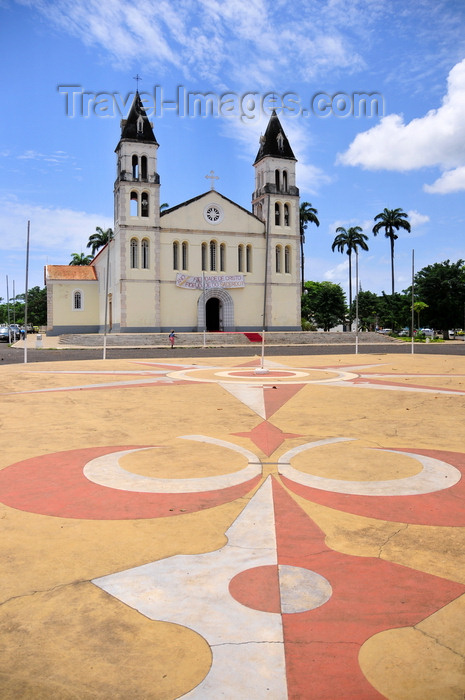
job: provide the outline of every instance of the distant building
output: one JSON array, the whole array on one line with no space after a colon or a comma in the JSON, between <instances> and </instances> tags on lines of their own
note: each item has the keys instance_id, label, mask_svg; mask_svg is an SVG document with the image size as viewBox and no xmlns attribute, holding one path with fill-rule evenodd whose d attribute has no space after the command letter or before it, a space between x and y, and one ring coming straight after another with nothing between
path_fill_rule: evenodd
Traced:
<instances>
[{"instance_id":1,"label":"distant building","mask_svg":"<svg viewBox=\"0 0 465 700\"><path fill-rule=\"evenodd\" d=\"M90 266L49 265L44 269L48 296L48 335L103 332L105 321L106 271L109 258L107 327L114 332L165 332L172 328L186 332L208 330L213 331L300 330L300 253L299 192L295 180L296 160L276 113L271 116L255 161L255 187L252 197L252 211L248 211L214 189L160 212L160 177L157 171L158 144L137 92L128 117L121 124L121 135L117 148L117 176L114 187L114 240L98 253Z\"/></svg>"}]
</instances>

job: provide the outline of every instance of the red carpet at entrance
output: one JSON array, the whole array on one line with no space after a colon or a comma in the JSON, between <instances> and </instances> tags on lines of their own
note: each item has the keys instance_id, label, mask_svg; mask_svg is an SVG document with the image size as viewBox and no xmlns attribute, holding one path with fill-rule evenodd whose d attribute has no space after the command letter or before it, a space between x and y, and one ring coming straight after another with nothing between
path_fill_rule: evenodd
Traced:
<instances>
[{"instance_id":1,"label":"red carpet at entrance","mask_svg":"<svg viewBox=\"0 0 465 700\"><path fill-rule=\"evenodd\" d=\"M244 334L250 342L260 342L262 341L262 337L260 333L254 332L245 332Z\"/></svg>"}]
</instances>

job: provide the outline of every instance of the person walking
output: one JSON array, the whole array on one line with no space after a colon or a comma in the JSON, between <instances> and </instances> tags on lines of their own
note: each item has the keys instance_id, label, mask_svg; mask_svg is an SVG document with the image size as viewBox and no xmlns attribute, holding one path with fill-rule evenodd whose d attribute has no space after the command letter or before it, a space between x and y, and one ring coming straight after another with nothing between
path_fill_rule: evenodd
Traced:
<instances>
[{"instance_id":1,"label":"person walking","mask_svg":"<svg viewBox=\"0 0 465 700\"><path fill-rule=\"evenodd\" d=\"M171 349L174 349L174 345L176 336L173 329L172 329L169 334L169 340L171 345Z\"/></svg>"}]
</instances>

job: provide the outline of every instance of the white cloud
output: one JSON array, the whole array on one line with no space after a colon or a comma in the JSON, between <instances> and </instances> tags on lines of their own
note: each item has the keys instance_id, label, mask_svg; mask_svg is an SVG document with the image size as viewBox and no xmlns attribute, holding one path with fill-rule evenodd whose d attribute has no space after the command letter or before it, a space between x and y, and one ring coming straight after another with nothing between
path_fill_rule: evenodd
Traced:
<instances>
[{"instance_id":1,"label":"white cloud","mask_svg":"<svg viewBox=\"0 0 465 700\"><path fill-rule=\"evenodd\" d=\"M89 236L95 232L96 225L104 228L113 227L113 221L107 217L82 211L78 211L34 205L12 198L0 200L0 251L23 251L26 242L27 221L31 220L31 230L30 241L31 251L40 251L50 257L50 262L56 264L67 264L73 252L86 252L86 246Z\"/></svg>"},{"instance_id":2,"label":"white cloud","mask_svg":"<svg viewBox=\"0 0 465 700\"><path fill-rule=\"evenodd\" d=\"M350 219L341 219L333 222L329 224L328 230L329 234L334 237L337 235L335 230L339 227L349 228L350 227L360 226L362 228L362 232L366 235L370 234L372 230L374 224L373 220L369 219L362 220Z\"/></svg>"},{"instance_id":3,"label":"white cloud","mask_svg":"<svg viewBox=\"0 0 465 700\"><path fill-rule=\"evenodd\" d=\"M278 75L289 74L308 83L322 72L329 73L338 69L353 71L365 65L360 53L361 39L367 40L369 29L380 15L380 4L375 8L370 0L352 0L352 13L338 0L327 0L316 3L268 2L264 0L185 0L174 3L164 0L106 0L16 0L22 4L35 8L61 29L75 36L88 46L98 46L104 49L113 60L127 69L128 61L143 61L148 68L155 68L160 74L173 67L183 71L185 77L203 78L214 82L216 86L236 80L240 85L254 77L259 86L274 84Z\"/></svg>"},{"instance_id":4,"label":"white cloud","mask_svg":"<svg viewBox=\"0 0 465 700\"><path fill-rule=\"evenodd\" d=\"M415 210L410 210L407 212L410 225L412 229L416 228L430 221L430 216L426 215L420 213Z\"/></svg>"},{"instance_id":5,"label":"white cloud","mask_svg":"<svg viewBox=\"0 0 465 700\"><path fill-rule=\"evenodd\" d=\"M465 121L463 117L465 110L465 59L453 67L448 76L448 89L440 108L431 110L424 116L405 123L401 114L392 114L384 117L378 125L365 132L358 134L345 153L339 154L338 162L347 165L359 166L369 170L407 171L429 166L438 166L447 171L454 169L458 169L455 175L446 172L437 182L425 189L429 191L442 192L452 191L451 187L465 190L462 169L465 164Z\"/></svg>"},{"instance_id":6,"label":"white cloud","mask_svg":"<svg viewBox=\"0 0 465 700\"><path fill-rule=\"evenodd\" d=\"M34 160L39 162L43 162L55 164L62 164L66 161L69 161L69 155L62 151L56 151L49 154L45 154L34 150L28 150L23 153L17 156L18 159L23 160Z\"/></svg>"},{"instance_id":7,"label":"white cloud","mask_svg":"<svg viewBox=\"0 0 465 700\"><path fill-rule=\"evenodd\" d=\"M348 257L349 256L345 255L344 261L337 265L325 271L324 276L325 279L332 282L341 283L345 284L347 282L348 270Z\"/></svg>"},{"instance_id":8,"label":"white cloud","mask_svg":"<svg viewBox=\"0 0 465 700\"><path fill-rule=\"evenodd\" d=\"M445 194L465 190L465 166L463 166L443 173L435 182L430 185L425 184L423 188L425 192L436 194Z\"/></svg>"}]
</instances>

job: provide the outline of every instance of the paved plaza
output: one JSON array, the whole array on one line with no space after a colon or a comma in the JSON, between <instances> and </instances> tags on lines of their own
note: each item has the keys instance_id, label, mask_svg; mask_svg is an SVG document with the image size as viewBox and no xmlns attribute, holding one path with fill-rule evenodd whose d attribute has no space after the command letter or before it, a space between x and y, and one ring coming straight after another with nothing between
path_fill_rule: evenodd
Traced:
<instances>
[{"instance_id":1,"label":"paved plaza","mask_svg":"<svg viewBox=\"0 0 465 700\"><path fill-rule=\"evenodd\" d=\"M266 357L262 373L260 358L177 358L175 351L169 359L71 360L0 367L2 447L0 457L0 699L5 700L322 700L463 700L465 693L465 356L375 354Z\"/></svg>"}]
</instances>

